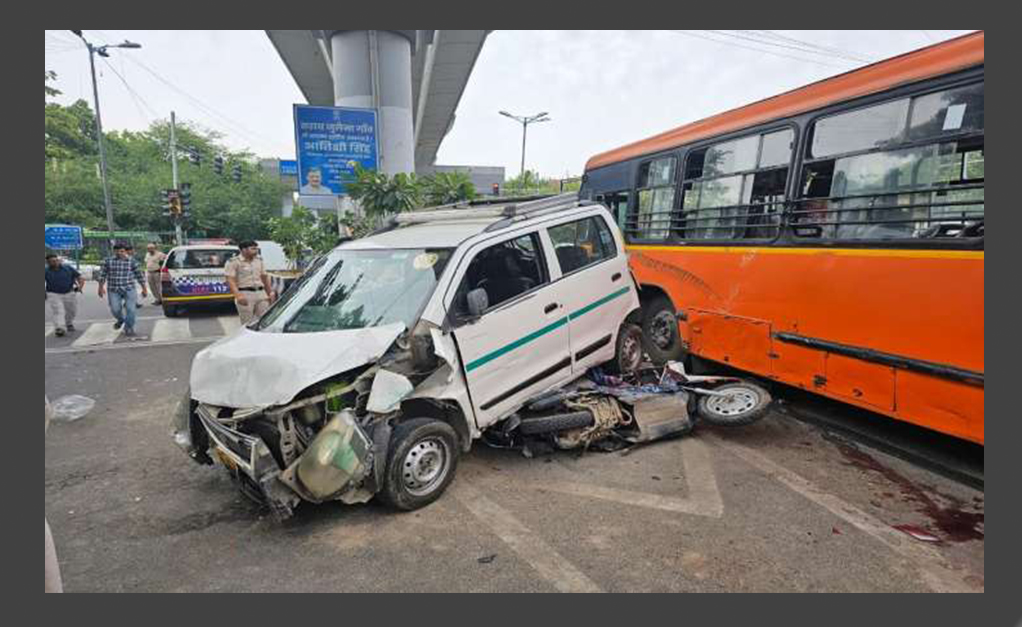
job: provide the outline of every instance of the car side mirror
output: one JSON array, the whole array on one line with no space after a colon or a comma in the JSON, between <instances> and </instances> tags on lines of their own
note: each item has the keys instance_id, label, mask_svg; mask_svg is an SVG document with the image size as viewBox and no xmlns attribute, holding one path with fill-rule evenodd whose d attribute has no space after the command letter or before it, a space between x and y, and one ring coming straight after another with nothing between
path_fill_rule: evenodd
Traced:
<instances>
[{"instance_id":1,"label":"car side mirror","mask_svg":"<svg viewBox=\"0 0 1022 627\"><path fill-rule=\"evenodd\" d=\"M488 294L484 288L478 288L469 291L466 297L468 311L472 317L479 317L489 306Z\"/></svg>"}]
</instances>

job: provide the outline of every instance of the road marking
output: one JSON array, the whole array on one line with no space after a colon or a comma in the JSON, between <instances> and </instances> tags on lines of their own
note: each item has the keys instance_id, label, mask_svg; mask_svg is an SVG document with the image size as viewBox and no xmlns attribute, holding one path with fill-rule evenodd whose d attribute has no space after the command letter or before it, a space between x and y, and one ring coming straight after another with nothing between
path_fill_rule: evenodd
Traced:
<instances>
[{"instance_id":1,"label":"road marking","mask_svg":"<svg viewBox=\"0 0 1022 627\"><path fill-rule=\"evenodd\" d=\"M718 518L723 515L723 505L710 460L709 449L697 439L687 438L681 440L682 458L684 473L688 486L686 498L668 496L607 487L588 483L559 481L538 483L533 486L537 489L605 500L623 504L675 512Z\"/></svg>"},{"instance_id":2,"label":"road marking","mask_svg":"<svg viewBox=\"0 0 1022 627\"><path fill-rule=\"evenodd\" d=\"M76 347L73 344L71 347L46 349L45 354L61 354L91 352L106 350L135 349L141 348L211 343L221 339L224 336L211 336L181 340L157 342L146 341L142 340L134 342L123 342L114 344L110 344Z\"/></svg>"},{"instance_id":3,"label":"road marking","mask_svg":"<svg viewBox=\"0 0 1022 627\"><path fill-rule=\"evenodd\" d=\"M924 582L935 592L981 592L983 588L968 584L963 574L950 566L939 552L910 538L881 520L827 492L801 476L780 466L757 451L735 443L726 441L713 434L703 434L705 438L769 476L777 480L800 495L821 506L853 526L876 539L917 566Z\"/></svg>"},{"instance_id":4,"label":"road marking","mask_svg":"<svg viewBox=\"0 0 1022 627\"><path fill-rule=\"evenodd\" d=\"M225 335L231 335L240 328L240 318L236 316L219 316L218 320L223 330Z\"/></svg>"},{"instance_id":5,"label":"road marking","mask_svg":"<svg viewBox=\"0 0 1022 627\"><path fill-rule=\"evenodd\" d=\"M76 319L75 322L78 325L84 325L94 323L106 323L111 324L116 320L110 316L109 318L95 319ZM165 319L161 314L156 316L136 316L136 321L156 320Z\"/></svg>"},{"instance_id":6,"label":"road marking","mask_svg":"<svg viewBox=\"0 0 1022 627\"><path fill-rule=\"evenodd\" d=\"M185 340L192 338L188 320L186 319L161 319L156 322L151 334L152 342L175 341Z\"/></svg>"},{"instance_id":7,"label":"road marking","mask_svg":"<svg viewBox=\"0 0 1022 627\"><path fill-rule=\"evenodd\" d=\"M92 324L86 330L81 337L72 343L72 348L78 348L95 346L113 343L121 333L121 329L113 329L112 324Z\"/></svg>"},{"instance_id":8,"label":"road marking","mask_svg":"<svg viewBox=\"0 0 1022 627\"><path fill-rule=\"evenodd\" d=\"M485 524L520 557L533 567L539 574L561 592L602 592L602 589L508 512L484 496L463 477L459 478L452 487L452 491L457 499L478 519Z\"/></svg>"}]
</instances>

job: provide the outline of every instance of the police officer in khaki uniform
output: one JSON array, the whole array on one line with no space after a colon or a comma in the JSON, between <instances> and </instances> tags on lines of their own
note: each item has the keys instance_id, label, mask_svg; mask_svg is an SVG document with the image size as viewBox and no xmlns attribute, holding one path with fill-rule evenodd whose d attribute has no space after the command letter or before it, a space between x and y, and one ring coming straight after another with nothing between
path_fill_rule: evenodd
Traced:
<instances>
[{"instance_id":1,"label":"police officer in khaki uniform","mask_svg":"<svg viewBox=\"0 0 1022 627\"><path fill-rule=\"evenodd\" d=\"M246 240L239 244L240 254L232 258L225 266L225 272L228 283L235 300L241 324L245 325L261 316L276 298L271 288L270 280L264 269L262 261L258 256L258 246L254 241Z\"/></svg>"}]
</instances>

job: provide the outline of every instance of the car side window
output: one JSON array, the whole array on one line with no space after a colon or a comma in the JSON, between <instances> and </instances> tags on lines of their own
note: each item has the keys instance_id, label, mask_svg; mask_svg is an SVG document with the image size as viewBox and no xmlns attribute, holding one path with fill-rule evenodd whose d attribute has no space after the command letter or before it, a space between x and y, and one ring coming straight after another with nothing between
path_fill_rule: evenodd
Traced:
<instances>
[{"instance_id":1,"label":"car side window","mask_svg":"<svg viewBox=\"0 0 1022 627\"><path fill-rule=\"evenodd\" d=\"M617 253L616 244L611 233L604 220L598 216L590 217L548 228L548 232L554 247L562 273L567 274L606 259L614 257Z\"/></svg>"},{"instance_id":2,"label":"car side window","mask_svg":"<svg viewBox=\"0 0 1022 627\"><path fill-rule=\"evenodd\" d=\"M488 299L488 308L491 309L519 295L549 282L538 234L532 233L482 249L470 262L455 297L455 312L460 315L468 315L467 298L468 292L481 288L486 291Z\"/></svg>"}]
</instances>

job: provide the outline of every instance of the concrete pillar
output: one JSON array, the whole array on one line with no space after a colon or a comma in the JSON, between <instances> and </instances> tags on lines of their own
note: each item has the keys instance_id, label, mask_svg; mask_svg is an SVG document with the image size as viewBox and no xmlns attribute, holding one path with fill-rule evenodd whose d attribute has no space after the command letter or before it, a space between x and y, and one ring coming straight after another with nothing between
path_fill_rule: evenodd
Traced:
<instances>
[{"instance_id":1,"label":"concrete pillar","mask_svg":"<svg viewBox=\"0 0 1022 627\"><path fill-rule=\"evenodd\" d=\"M375 31L376 39L379 92L376 99L379 105L378 116L378 139L380 155L380 171L389 175L414 172L414 143L411 74L412 42L402 33L390 31ZM374 107L372 60L370 31L333 31L330 36L334 87L335 106L370 108Z\"/></svg>"}]
</instances>

